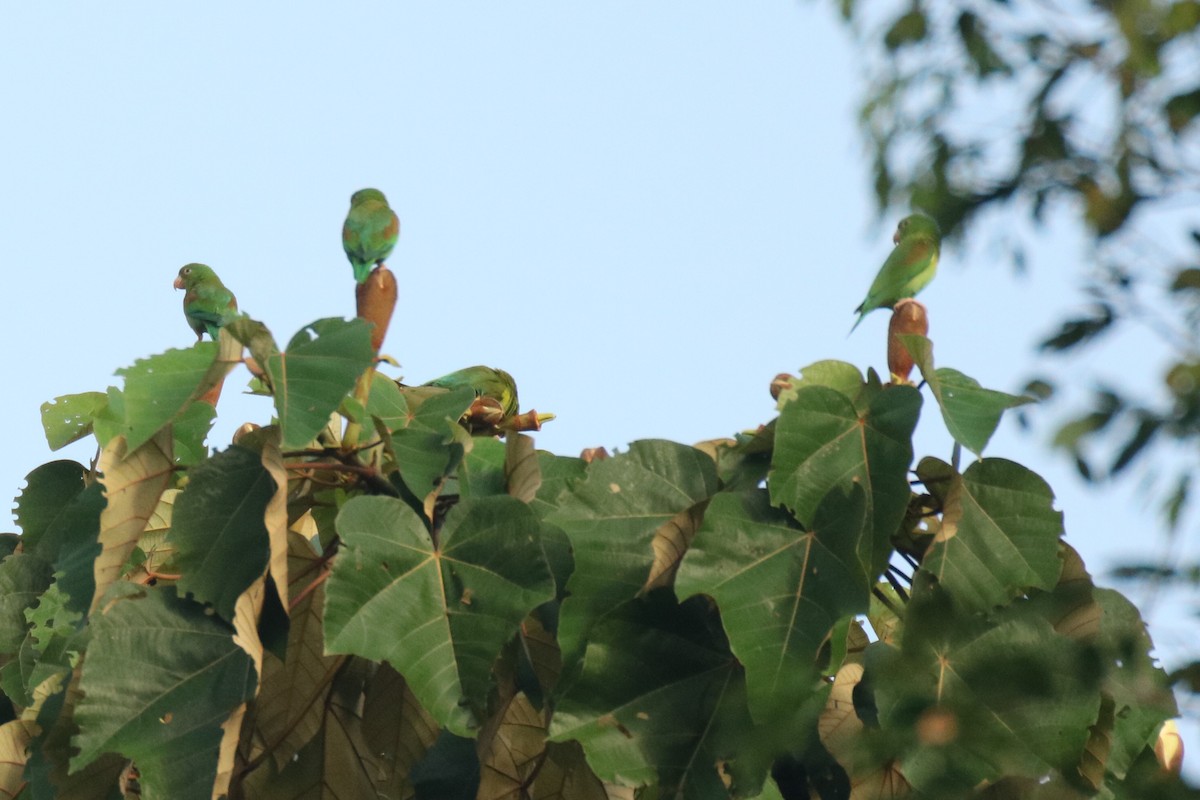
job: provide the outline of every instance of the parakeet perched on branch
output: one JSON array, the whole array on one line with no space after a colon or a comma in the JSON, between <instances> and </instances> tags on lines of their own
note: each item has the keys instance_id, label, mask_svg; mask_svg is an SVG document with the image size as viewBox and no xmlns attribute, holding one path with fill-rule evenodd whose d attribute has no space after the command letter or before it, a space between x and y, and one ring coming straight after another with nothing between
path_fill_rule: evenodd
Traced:
<instances>
[{"instance_id":1,"label":"parakeet perched on branch","mask_svg":"<svg viewBox=\"0 0 1200 800\"><path fill-rule=\"evenodd\" d=\"M516 384L511 375L503 370L480 365L461 369L428 382L423 385L452 389L456 389L464 386L473 388L477 397L488 397L499 403L505 417L509 417L517 413L519 405Z\"/></svg>"},{"instance_id":2,"label":"parakeet perched on branch","mask_svg":"<svg viewBox=\"0 0 1200 800\"><path fill-rule=\"evenodd\" d=\"M935 273L940 251L940 232L936 222L930 217L917 213L900 220L893 238L895 246L872 283L865 300L854 310L860 314L851 330L851 333L870 311L880 308L890 308L903 299L915 296L931 281Z\"/></svg>"},{"instance_id":3,"label":"parakeet perched on branch","mask_svg":"<svg viewBox=\"0 0 1200 800\"><path fill-rule=\"evenodd\" d=\"M365 282L373 266L382 263L392 251L399 237L400 225L398 217L389 206L383 193L377 189L367 188L355 192L351 198L351 206L345 221L342 234L344 250L353 268L356 281L360 284Z\"/></svg>"},{"instance_id":4,"label":"parakeet perched on branch","mask_svg":"<svg viewBox=\"0 0 1200 800\"><path fill-rule=\"evenodd\" d=\"M192 263L181 267L173 285L177 289L184 289L183 308L188 324L196 334L199 342L205 332L216 342L219 329L236 315L238 306L235 296L221 281L211 268L204 264Z\"/></svg>"}]
</instances>

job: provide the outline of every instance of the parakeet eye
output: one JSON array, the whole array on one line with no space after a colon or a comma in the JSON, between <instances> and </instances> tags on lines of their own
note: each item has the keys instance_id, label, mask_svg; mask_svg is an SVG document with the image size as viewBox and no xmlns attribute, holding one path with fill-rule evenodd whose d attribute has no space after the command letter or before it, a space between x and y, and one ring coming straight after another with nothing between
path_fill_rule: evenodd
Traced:
<instances>
[{"instance_id":1,"label":"parakeet eye","mask_svg":"<svg viewBox=\"0 0 1200 800\"><path fill-rule=\"evenodd\" d=\"M181 270L182 274L190 274L191 270L189 267L186 267Z\"/></svg>"}]
</instances>

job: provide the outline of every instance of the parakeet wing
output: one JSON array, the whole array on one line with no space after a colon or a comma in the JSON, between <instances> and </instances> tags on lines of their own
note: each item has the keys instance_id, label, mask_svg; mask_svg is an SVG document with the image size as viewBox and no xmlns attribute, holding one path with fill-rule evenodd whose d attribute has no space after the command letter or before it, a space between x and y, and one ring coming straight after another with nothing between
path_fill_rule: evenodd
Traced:
<instances>
[{"instance_id":1,"label":"parakeet wing","mask_svg":"<svg viewBox=\"0 0 1200 800\"><path fill-rule=\"evenodd\" d=\"M921 289L932 278L932 274L926 275L934 265L937 249L934 242L923 238L904 238L891 252L872 284L864 301L859 310L868 310L893 305L901 299L911 296Z\"/></svg>"},{"instance_id":2,"label":"parakeet wing","mask_svg":"<svg viewBox=\"0 0 1200 800\"><path fill-rule=\"evenodd\" d=\"M516 413L519 407L516 384L511 375L502 370L480 365L458 370L428 382L424 385L452 389L465 386L473 388L477 396L490 397L499 403L506 417Z\"/></svg>"},{"instance_id":3,"label":"parakeet wing","mask_svg":"<svg viewBox=\"0 0 1200 800\"><path fill-rule=\"evenodd\" d=\"M237 310L237 301L233 294L210 269L201 265L188 265L186 273L181 269L180 281L186 288L183 304L183 308L188 324L199 338L206 331L216 341L219 328L226 323Z\"/></svg>"},{"instance_id":4,"label":"parakeet wing","mask_svg":"<svg viewBox=\"0 0 1200 800\"><path fill-rule=\"evenodd\" d=\"M931 281L935 273L939 252L939 245L936 239L918 235L901 239L890 254L871 285L866 299L854 310L860 314L851 329L851 334L870 311L893 306L902 299L914 296Z\"/></svg>"}]
</instances>

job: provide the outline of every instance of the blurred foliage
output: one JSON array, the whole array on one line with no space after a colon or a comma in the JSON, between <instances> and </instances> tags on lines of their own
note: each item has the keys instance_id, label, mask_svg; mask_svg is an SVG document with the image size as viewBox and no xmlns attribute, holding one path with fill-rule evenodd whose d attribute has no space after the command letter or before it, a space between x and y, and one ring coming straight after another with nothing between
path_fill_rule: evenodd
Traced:
<instances>
[{"instance_id":1,"label":"blurred foliage","mask_svg":"<svg viewBox=\"0 0 1200 800\"><path fill-rule=\"evenodd\" d=\"M1024 269L1028 244L1019 237L1017 221L1071 220L1086 234L1087 248L1077 260L1085 307L1048 326L1039 350L1056 361L1052 376L1035 377L1024 391L1047 400L1061 388L1095 385L1088 407L1069 409L1052 440L1089 483L1137 479L1140 491L1157 498L1164 530L1172 537L1187 528L1200 461L1200 208L1200 5L1196 0L908 0L888 5L842 0L841 13L860 38L867 76L860 120L872 156L875 197L880 212L906 213L913 207L935 216L949 240L1000 223L1015 266ZM1067 358L1092 351L1140 325L1158 342L1144 359L1165 365L1159 386L1122 384L1118 363L1116 375L1090 376L1071 366ZM1197 567L1150 571L1132 568L1121 574L1138 580L1196 586Z\"/></svg>"}]
</instances>

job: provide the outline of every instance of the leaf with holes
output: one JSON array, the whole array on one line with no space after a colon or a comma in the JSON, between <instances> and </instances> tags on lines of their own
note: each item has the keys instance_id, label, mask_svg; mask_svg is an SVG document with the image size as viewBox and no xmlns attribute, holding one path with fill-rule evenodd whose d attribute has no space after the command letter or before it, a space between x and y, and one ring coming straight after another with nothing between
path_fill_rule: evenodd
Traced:
<instances>
[{"instance_id":1,"label":"leaf with holes","mask_svg":"<svg viewBox=\"0 0 1200 800\"><path fill-rule=\"evenodd\" d=\"M144 596L122 598L105 614L92 617L92 636L84 664L81 687L85 695L76 708L75 718L80 730L73 743L81 750L71 761L72 771L82 768L105 752L117 752L138 762L144 786L151 787L157 795L183 799L211 797L222 734L221 725L234 709L253 696L256 683L251 657L233 641L234 627L207 613L199 604L177 597L173 588L145 590Z\"/></svg>"}]
</instances>

